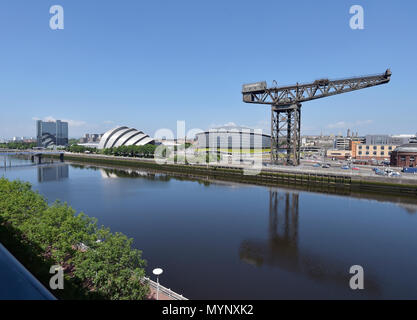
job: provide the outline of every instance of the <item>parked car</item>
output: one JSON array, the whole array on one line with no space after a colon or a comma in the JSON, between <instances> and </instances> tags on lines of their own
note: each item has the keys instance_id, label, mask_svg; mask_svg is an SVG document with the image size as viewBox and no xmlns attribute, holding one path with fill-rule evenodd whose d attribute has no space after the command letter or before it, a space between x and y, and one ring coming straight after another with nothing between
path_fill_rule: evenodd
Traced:
<instances>
[{"instance_id":1,"label":"parked car","mask_svg":"<svg viewBox=\"0 0 417 320\"><path fill-rule=\"evenodd\" d=\"M330 165L326 164L325 164L324 165L323 163L322 168L327 168L325 169L330 168Z\"/></svg>"},{"instance_id":2,"label":"parked car","mask_svg":"<svg viewBox=\"0 0 417 320\"><path fill-rule=\"evenodd\" d=\"M397 172L392 172L387 175L390 177L397 177L401 176L401 174Z\"/></svg>"},{"instance_id":3,"label":"parked car","mask_svg":"<svg viewBox=\"0 0 417 320\"><path fill-rule=\"evenodd\" d=\"M345 165L341 167L341 169L348 170L350 169L350 167L346 165Z\"/></svg>"},{"instance_id":4,"label":"parked car","mask_svg":"<svg viewBox=\"0 0 417 320\"><path fill-rule=\"evenodd\" d=\"M375 171L375 174L383 176L385 175L385 172L377 168Z\"/></svg>"},{"instance_id":5,"label":"parked car","mask_svg":"<svg viewBox=\"0 0 417 320\"><path fill-rule=\"evenodd\" d=\"M353 167L352 170L358 171L361 170L357 167Z\"/></svg>"},{"instance_id":6,"label":"parked car","mask_svg":"<svg viewBox=\"0 0 417 320\"><path fill-rule=\"evenodd\" d=\"M321 166L319 163L317 163L312 166L317 168Z\"/></svg>"}]
</instances>

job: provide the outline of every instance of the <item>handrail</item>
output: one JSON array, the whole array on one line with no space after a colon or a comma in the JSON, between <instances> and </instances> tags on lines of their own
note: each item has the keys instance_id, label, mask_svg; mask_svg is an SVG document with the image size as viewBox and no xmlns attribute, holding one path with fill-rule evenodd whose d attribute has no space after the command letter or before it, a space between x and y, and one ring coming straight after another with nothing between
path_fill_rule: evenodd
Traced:
<instances>
[{"instance_id":1,"label":"handrail","mask_svg":"<svg viewBox=\"0 0 417 320\"><path fill-rule=\"evenodd\" d=\"M188 300L188 299L184 297L184 296L174 292L170 289L165 287L160 284L159 284L159 288L160 292L166 295L174 300ZM159 283L157 283L149 278L145 277L144 279L149 282L150 286L151 286L156 290L157 290L158 284Z\"/></svg>"}]
</instances>

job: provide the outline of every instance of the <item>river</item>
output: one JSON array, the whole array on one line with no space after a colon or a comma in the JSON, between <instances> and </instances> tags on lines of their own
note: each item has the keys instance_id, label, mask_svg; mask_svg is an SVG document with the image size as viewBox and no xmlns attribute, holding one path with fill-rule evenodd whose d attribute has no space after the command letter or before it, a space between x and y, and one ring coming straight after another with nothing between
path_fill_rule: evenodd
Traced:
<instances>
[{"instance_id":1,"label":"river","mask_svg":"<svg viewBox=\"0 0 417 320\"><path fill-rule=\"evenodd\" d=\"M120 170L64 163L35 166L23 160L17 160L18 167L0 168L0 176L28 181L51 203L57 199L66 202L75 209L97 218L99 223L111 228L112 232L121 232L134 239L134 246L143 251L143 257L148 261L147 272L152 277L152 268L161 267L164 271L160 278L161 284L191 299L379 299L396 298L417 299L417 200L392 200L388 197L378 200L281 188L275 188L206 180L187 179L141 170ZM350 266L363 266L365 290L352 290L349 285Z\"/></svg>"}]
</instances>

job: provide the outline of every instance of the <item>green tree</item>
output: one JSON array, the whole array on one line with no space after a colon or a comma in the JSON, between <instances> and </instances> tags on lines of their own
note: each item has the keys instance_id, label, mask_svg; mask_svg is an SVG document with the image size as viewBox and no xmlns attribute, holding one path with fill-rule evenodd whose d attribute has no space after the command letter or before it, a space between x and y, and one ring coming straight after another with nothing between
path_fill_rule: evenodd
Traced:
<instances>
[{"instance_id":1,"label":"green tree","mask_svg":"<svg viewBox=\"0 0 417 320\"><path fill-rule=\"evenodd\" d=\"M67 204L56 201L53 205L49 206L43 197L32 191L29 183L18 181L11 182L4 178L0 178L0 225L2 232L10 233L8 239L14 238L19 239L13 243L28 244L37 260L51 259L56 263L67 269L66 280L79 289L73 291L77 296L72 298L82 298L95 296L107 299L145 299L149 291L148 285L143 281L145 276L144 267L146 263L141 256L141 251L132 248L133 240L120 233L111 233L109 229L98 227L96 219L90 218L83 213L78 213ZM38 270L42 279L49 277L49 267ZM7 236L2 233L2 238Z\"/></svg>"}]
</instances>

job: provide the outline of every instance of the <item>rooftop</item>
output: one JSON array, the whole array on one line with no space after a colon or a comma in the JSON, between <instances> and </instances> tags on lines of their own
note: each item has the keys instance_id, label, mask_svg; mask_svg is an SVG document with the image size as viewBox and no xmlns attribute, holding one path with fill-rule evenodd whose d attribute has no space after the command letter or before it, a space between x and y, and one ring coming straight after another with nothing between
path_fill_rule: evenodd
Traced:
<instances>
[{"instance_id":1,"label":"rooftop","mask_svg":"<svg viewBox=\"0 0 417 320\"><path fill-rule=\"evenodd\" d=\"M400 152L416 152L417 154L417 143L408 143L397 147L395 150L395 151Z\"/></svg>"}]
</instances>

